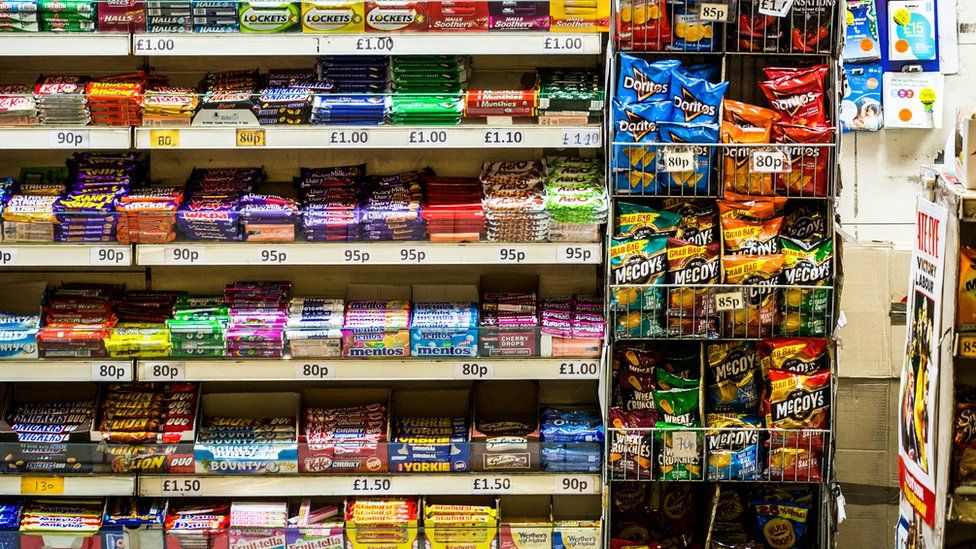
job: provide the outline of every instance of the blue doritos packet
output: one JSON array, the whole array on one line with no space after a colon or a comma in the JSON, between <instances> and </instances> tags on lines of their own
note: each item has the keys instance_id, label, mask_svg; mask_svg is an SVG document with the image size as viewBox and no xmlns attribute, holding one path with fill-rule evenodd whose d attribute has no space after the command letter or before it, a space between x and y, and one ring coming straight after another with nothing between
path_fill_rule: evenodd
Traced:
<instances>
[{"instance_id":1,"label":"blue doritos packet","mask_svg":"<svg viewBox=\"0 0 976 549\"><path fill-rule=\"evenodd\" d=\"M715 23L701 20L698 4L688 4L675 6L672 20L674 39L666 48L670 50L689 52L707 52L715 50L716 42L714 37L715 33Z\"/></svg>"},{"instance_id":2,"label":"blue doritos packet","mask_svg":"<svg viewBox=\"0 0 976 549\"><path fill-rule=\"evenodd\" d=\"M846 33L844 49L842 56L845 62L857 63L880 60L880 51L877 16L874 0L848 0L846 14Z\"/></svg>"},{"instance_id":3,"label":"blue doritos packet","mask_svg":"<svg viewBox=\"0 0 976 549\"><path fill-rule=\"evenodd\" d=\"M687 66L683 68L686 74L703 79L711 83L717 83L721 82L721 63L706 62Z\"/></svg>"},{"instance_id":4,"label":"blue doritos packet","mask_svg":"<svg viewBox=\"0 0 976 549\"><path fill-rule=\"evenodd\" d=\"M692 124L673 122L663 122L658 125L659 142L663 143L686 144L698 144L693 147L695 158L694 171L669 173L664 171L663 158L661 154L656 154L659 190L661 194L680 194L701 196L710 194L713 179L712 175L717 173L716 156L716 148L703 145L718 142L719 128L717 124Z\"/></svg>"},{"instance_id":5,"label":"blue doritos packet","mask_svg":"<svg viewBox=\"0 0 976 549\"><path fill-rule=\"evenodd\" d=\"M841 103L840 114L842 128L844 132L857 131L878 131L883 127L882 108L882 85L883 71L880 63L870 63L861 65L844 65L844 71L846 75L845 94Z\"/></svg>"},{"instance_id":6,"label":"blue doritos packet","mask_svg":"<svg viewBox=\"0 0 976 549\"><path fill-rule=\"evenodd\" d=\"M620 53L620 73L618 79L616 99L624 104L639 102L652 101L668 101L670 96L669 92L672 72L681 66L680 60L662 60L651 63L638 57L622 53Z\"/></svg>"},{"instance_id":7,"label":"blue doritos packet","mask_svg":"<svg viewBox=\"0 0 976 549\"><path fill-rule=\"evenodd\" d=\"M656 188L655 163L656 148L644 144L658 142L658 122L666 121L670 115L671 105L663 101L644 103L623 104L615 100L613 104L613 120L615 129L613 151L613 168L617 172L618 188L621 192L631 192L641 194L652 193Z\"/></svg>"},{"instance_id":8,"label":"blue doritos packet","mask_svg":"<svg viewBox=\"0 0 976 549\"><path fill-rule=\"evenodd\" d=\"M673 71L670 91L672 108L671 120L675 122L681 122L701 124L714 124L718 123L719 109L728 85L728 82L713 84L703 79L686 74L682 71Z\"/></svg>"},{"instance_id":9,"label":"blue doritos packet","mask_svg":"<svg viewBox=\"0 0 976 549\"><path fill-rule=\"evenodd\" d=\"M644 143L655 142L658 137L658 123L669 121L672 115L671 103L662 101L626 104L614 99L613 104L614 143Z\"/></svg>"}]
</instances>

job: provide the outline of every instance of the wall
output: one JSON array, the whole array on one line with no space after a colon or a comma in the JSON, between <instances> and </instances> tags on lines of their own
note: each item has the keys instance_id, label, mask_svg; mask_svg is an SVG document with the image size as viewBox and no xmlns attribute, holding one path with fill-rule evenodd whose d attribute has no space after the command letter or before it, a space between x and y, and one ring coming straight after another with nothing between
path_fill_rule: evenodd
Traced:
<instances>
[{"instance_id":1,"label":"wall","mask_svg":"<svg viewBox=\"0 0 976 549\"><path fill-rule=\"evenodd\" d=\"M976 72L976 3L972 0L958 0L960 72L946 77L943 130L884 130L874 134L866 133L844 134L842 150L842 173L843 187L839 209L844 228L850 235L860 240L892 240L898 248L910 248L916 191L915 182L921 165L933 163L944 147L947 132L952 129L956 108L960 106L976 105L976 87L972 86L972 79Z\"/></svg>"}]
</instances>

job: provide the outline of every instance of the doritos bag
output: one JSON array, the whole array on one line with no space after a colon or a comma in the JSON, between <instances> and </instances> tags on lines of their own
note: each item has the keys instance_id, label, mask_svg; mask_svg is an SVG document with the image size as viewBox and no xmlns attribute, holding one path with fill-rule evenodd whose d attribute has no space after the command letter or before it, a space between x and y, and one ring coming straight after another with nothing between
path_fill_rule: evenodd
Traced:
<instances>
[{"instance_id":1,"label":"doritos bag","mask_svg":"<svg viewBox=\"0 0 976 549\"><path fill-rule=\"evenodd\" d=\"M759 85L773 109L779 112L784 117L782 122L813 127L828 127L829 122L825 106L824 81L829 69L825 64L803 69L789 68L764 68L768 80L761 81Z\"/></svg>"},{"instance_id":2,"label":"doritos bag","mask_svg":"<svg viewBox=\"0 0 976 549\"><path fill-rule=\"evenodd\" d=\"M733 192L745 195L765 196L774 194L773 185L773 174L757 172L753 172L751 164L752 154L757 148L744 146L742 147L726 147L722 148L723 156L723 189L727 192ZM745 145L770 143L770 131L760 127L740 125L729 121L723 121L721 125L721 142L728 144L741 144Z\"/></svg>"},{"instance_id":3,"label":"doritos bag","mask_svg":"<svg viewBox=\"0 0 976 549\"><path fill-rule=\"evenodd\" d=\"M783 315L781 319L780 335L825 336L830 328L826 325L830 318L831 292L829 288L820 289L806 288L786 288L782 302ZM808 245L801 241L782 238L784 259L783 278L786 285L812 286L830 286L832 279L833 239L828 239Z\"/></svg>"},{"instance_id":4,"label":"doritos bag","mask_svg":"<svg viewBox=\"0 0 976 549\"><path fill-rule=\"evenodd\" d=\"M958 290L957 321L958 329L962 331L971 330L976 330L976 249L966 246L960 246L960 265L958 279Z\"/></svg>"},{"instance_id":5,"label":"doritos bag","mask_svg":"<svg viewBox=\"0 0 976 549\"><path fill-rule=\"evenodd\" d=\"M695 162L693 171L684 172L666 172L660 157L658 159L658 171L659 193L670 195L706 196L712 193L712 174L716 172L715 155L715 147L701 146L692 146ZM660 143L701 144L718 143L718 126L713 124L691 124L671 122L663 122L658 125Z\"/></svg>"},{"instance_id":6,"label":"doritos bag","mask_svg":"<svg viewBox=\"0 0 976 549\"><path fill-rule=\"evenodd\" d=\"M795 197L827 197L829 188L831 147L823 146L834 142L834 128L816 128L787 124L776 124L773 129L774 142L788 144L786 149L790 159L791 171L775 174L774 185L776 192L781 195Z\"/></svg>"},{"instance_id":7,"label":"doritos bag","mask_svg":"<svg viewBox=\"0 0 976 549\"><path fill-rule=\"evenodd\" d=\"M705 317L712 317L716 314L712 289L697 286L717 284L719 280L719 245L716 243L700 246L669 237L667 254L668 258L667 283L683 287L671 288L669 292L668 314L672 317L689 317L699 319Z\"/></svg>"},{"instance_id":8,"label":"doritos bag","mask_svg":"<svg viewBox=\"0 0 976 549\"><path fill-rule=\"evenodd\" d=\"M744 217L738 218L730 216L723 216L721 220L723 239L725 244L724 253L731 255L764 255L780 253L780 232L784 217L775 217L764 220L758 220Z\"/></svg>"},{"instance_id":9,"label":"doritos bag","mask_svg":"<svg viewBox=\"0 0 976 549\"><path fill-rule=\"evenodd\" d=\"M618 78L616 99L624 104L640 102L670 101L670 88L672 72L682 67L680 61L669 59L652 62L622 52L619 56L620 64L620 73Z\"/></svg>"},{"instance_id":10,"label":"doritos bag","mask_svg":"<svg viewBox=\"0 0 976 549\"><path fill-rule=\"evenodd\" d=\"M809 375L830 370L830 360L827 350L827 339L794 338L779 338L764 340L759 343L760 362L764 377L768 377L768 370L775 370L786 371L800 374Z\"/></svg>"},{"instance_id":11,"label":"doritos bag","mask_svg":"<svg viewBox=\"0 0 976 549\"><path fill-rule=\"evenodd\" d=\"M761 472L759 450L761 423L758 416L743 414L708 414L706 420L709 427L714 429L706 431L708 481L750 481L759 480Z\"/></svg>"},{"instance_id":12,"label":"doritos bag","mask_svg":"<svg viewBox=\"0 0 976 549\"><path fill-rule=\"evenodd\" d=\"M726 284L747 286L742 289L745 307L738 310L729 311L726 316L726 335L733 337L768 337L773 335L776 325L779 297L779 290L773 286L778 284L784 260L782 253L772 255L743 255L722 257Z\"/></svg>"},{"instance_id":13,"label":"doritos bag","mask_svg":"<svg viewBox=\"0 0 976 549\"><path fill-rule=\"evenodd\" d=\"M672 33L668 17L668 8L666 0L621 0L619 7L619 16L617 20L618 40L621 45L621 49L641 51L659 51L672 41Z\"/></svg>"},{"instance_id":14,"label":"doritos bag","mask_svg":"<svg viewBox=\"0 0 976 549\"><path fill-rule=\"evenodd\" d=\"M721 79L722 64L715 62L703 62L680 68L693 77L703 79L712 83L719 83Z\"/></svg>"},{"instance_id":15,"label":"doritos bag","mask_svg":"<svg viewBox=\"0 0 976 549\"><path fill-rule=\"evenodd\" d=\"M671 121L701 124L717 124L721 104L728 85L728 81L715 84L703 79L695 77L680 70L672 71L672 79L669 92L673 109L671 113Z\"/></svg>"},{"instance_id":16,"label":"doritos bag","mask_svg":"<svg viewBox=\"0 0 976 549\"><path fill-rule=\"evenodd\" d=\"M656 159L656 147L646 144L658 142L658 122L669 120L672 104L663 101L625 104L615 100L613 104L614 140L617 144L613 145L613 158L615 185L619 192L638 194L655 194L657 190Z\"/></svg>"},{"instance_id":17,"label":"doritos bag","mask_svg":"<svg viewBox=\"0 0 976 549\"><path fill-rule=\"evenodd\" d=\"M708 409L718 412L757 413L760 397L760 362L755 343L747 341L736 341L732 342L714 343L707 344L706 353L708 364L709 380L707 385Z\"/></svg>"},{"instance_id":18,"label":"doritos bag","mask_svg":"<svg viewBox=\"0 0 976 549\"><path fill-rule=\"evenodd\" d=\"M831 45L830 38L836 2L828 0L795 0L791 12L791 53L830 53Z\"/></svg>"},{"instance_id":19,"label":"doritos bag","mask_svg":"<svg viewBox=\"0 0 976 549\"><path fill-rule=\"evenodd\" d=\"M613 116L615 133L614 138L615 142L632 143L649 143L656 142L658 138L658 122L670 120L672 110L671 103L662 101L629 103L625 104L615 99ZM617 167L628 169L630 165L617 163Z\"/></svg>"}]
</instances>

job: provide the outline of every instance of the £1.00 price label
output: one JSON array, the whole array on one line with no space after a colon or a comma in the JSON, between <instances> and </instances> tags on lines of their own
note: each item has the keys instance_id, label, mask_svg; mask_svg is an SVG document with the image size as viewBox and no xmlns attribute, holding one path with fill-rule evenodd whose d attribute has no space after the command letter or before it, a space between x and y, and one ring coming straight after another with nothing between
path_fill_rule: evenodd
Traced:
<instances>
[{"instance_id":1,"label":"\u00a31.00 price label","mask_svg":"<svg viewBox=\"0 0 976 549\"><path fill-rule=\"evenodd\" d=\"M584 40L580 37L567 37L551 36L545 38L543 44L543 50L547 52L555 52L564 53L583 52Z\"/></svg>"},{"instance_id":2,"label":"\u00a31.00 price label","mask_svg":"<svg viewBox=\"0 0 976 549\"><path fill-rule=\"evenodd\" d=\"M46 496L53 495L64 495L64 484L65 480L63 477L45 476L26 476L21 478L20 495L42 495Z\"/></svg>"},{"instance_id":3,"label":"\u00a31.00 price label","mask_svg":"<svg viewBox=\"0 0 976 549\"><path fill-rule=\"evenodd\" d=\"M572 378L581 378L588 379L597 377L599 370L599 363L595 362L565 362L560 363L558 373L559 377Z\"/></svg>"},{"instance_id":4,"label":"\u00a31.00 price label","mask_svg":"<svg viewBox=\"0 0 976 549\"><path fill-rule=\"evenodd\" d=\"M89 130L51 130L49 133L49 144L50 148L59 149L86 149L90 147L90 135Z\"/></svg>"}]
</instances>

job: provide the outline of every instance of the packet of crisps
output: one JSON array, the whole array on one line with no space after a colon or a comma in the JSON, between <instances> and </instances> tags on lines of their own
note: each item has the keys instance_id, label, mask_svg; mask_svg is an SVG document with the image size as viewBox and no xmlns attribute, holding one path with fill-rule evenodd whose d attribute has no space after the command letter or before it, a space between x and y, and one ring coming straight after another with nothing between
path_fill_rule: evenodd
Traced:
<instances>
[{"instance_id":1,"label":"packet of crisps","mask_svg":"<svg viewBox=\"0 0 976 549\"><path fill-rule=\"evenodd\" d=\"M728 82L712 83L704 79L679 71L673 71L669 93L673 109L671 113L671 121L678 122L702 124L718 124L720 108L725 93L728 87Z\"/></svg>"},{"instance_id":2,"label":"packet of crisps","mask_svg":"<svg viewBox=\"0 0 976 549\"><path fill-rule=\"evenodd\" d=\"M830 53L830 42L834 7L836 3L819 0L794 0L790 16L791 24L790 40L793 53Z\"/></svg>"},{"instance_id":3,"label":"packet of crisps","mask_svg":"<svg viewBox=\"0 0 976 549\"><path fill-rule=\"evenodd\" d=\"M622 288L612 288L610 308L616 311L636 311L651 315L664 311L664 288L656 288L651 286L663 284L666 280L667 262L667 238L663 236L628 240L612 239L609 253L611 282L611 286L630 285ZM632 287L636 285L649 287Z\"/></svg>"},{"instance_id":4,"label":"packet of crisps","mask_svg":"<svg viewBox=\"0 0 976 549\"><path fill-rule=\"evenodd\" d=\"M760 362L764 379L770 370L788 371L804 375L809 375L830 370L830 360L827 349L828 340L824 339L804 338L777 338L764 340L759 343Z\"/></svg>"},{"instance_id":5,"label":"packet of crisps","mask_svg":"<svg viewBox=\"0 0 976 549\"><path fill-rule=\"evenodd\" d=\"M627 49L641 51L660 51L672 41L672 31L669 19L667 0L621 0L619 7L619 15L617 19L618 40L622 49Z\"/></svg>"},{"instance_id":6,"label":"packet of crisps","mask_svg":"<svg viewBox=\"0 0 976 549\"><path fill-rule=\"evenodd\" d=\"M766 426L771 429L795 430L806 429L827 429L830 406L830 371L806 375L784 370L769 369L769 385L765 401Z\"/></svg>"},{"instance_id":7,"label":"packet of crisps","mask_svg":"<svg viewBox=\"0 0 976 549\"><path fill-rule=\"evenodd\" d=\"M714 51L716 46L715 33L715 24L710 21L701 21L699 5L690 3L675 6L673 28L674 39L671 45L666 49L685 52L703 52Z\"/></svg>"},{"instance_id":8,"label":"packet of crisps","mask_svg":"<svg viewBox=\"0 0 976 549\"><path fill-rule=\"evenodd\" d=\"M712 343L706 345L706 356L708 363L709 380L707 385L708 409L719 412L756 413L760 399L761 383L758 352L755 343L750 341L730 341L732 342Z\"/></svg>"},{"instance_id":9,"label":"packet of crisps","mask_svg":"<svg viewBox=\"0 0 976 549\"><path fill-rule=\"evenodd\" d=\"M644 373L627 370L620 370L616 376L616 389L622 409L629 412L654 413L656 409L655 398L655 377L653 373Z\"/></svg>"},{"instance_id":10,"label":"packet of crisps","mask_svg":"<svg viewBox=\"0 0 976 549\"><path fill-rule=\"evenodd\" d=\"M722 64L719 62L703 62L686 66L681 69L686 73L696 78L700 78L712 83L717 83L721 81Z\"/></svg>"},{"instance_id":11,"label":"packet of crisps","mask_svg":"<svg viewBox=\"0 0 976 549\"><path fill-rule=\"evenodd\" d=\"M791 502L776 502L758 501L753 503L753 507L756 517L758 529L762 534L767 546L778 549L786 549L801 548L807 546L805 538L808 515L808 505Z\"/></svg>"},{"instance_id":12,"label":"packet of crisps","mask_svg":"<svg viewBox=\"0 0 976 549\"><path fill-rule=\"evenodd\" d=\"M751 164L752 152L758 149L754 147L742 146L731 146L722 148L723 162L723 188L727 193L732 192L748 195L773 195L773 174L752 171ZM721 142L727 144L736 144L749 145L769 143L769 133L764 129L752 126L743 126L724 120L721 125Z\"/></svg>"},{"instance_id":13,"label":"packet of crisps","mask_svg":"<svg viewBox=\"0 0 976 549\"><path fill-rule=\"evenodd\" d=\"M823 145L834 143L834 128L812 128L804 126L788 124L776 124L773 129L773 142L787 144L786 151L789 156L791 167L790 171L774 174L774 190L781 195L795 197L828 197L831 148Z\"/></svg>"},{"instance_id":14,"label":"packet of crisps","mask_svg":"<svg viewBox=\"0 0 976 549\"><path fill-rule=\"evenodd\" d=\"M670 289L668 299L668 317L688 317L695 319L715 316L714 289L697 287L719 283L719 244L715 242L701 246L669 237L667 244L667 256L668 260L667 279L669 284L680 286Z\"/></svg>"},{"instance_id":15,"label":"packet of crisps","mask_svg":"<svg viewBox=\"0 0 976 549\"><path fill-rule=\"evenodd\" d=\"M655 373L656 388L661 391L668 391L674 389L697 389L700 384L699 378L684 377L677 373L673 373L663 368L658 368Z\"/></svg>"},{"instance_id":16,"label":"packet of crisps","mask_svg":"<svg viewBox=\"0 0 976 549\"><path fill-rule=\"evenodd\" d=\"M699 417L698 413L699 395L698 380L695 380L695 385L691 387L675 388L667 390L658 390L655 394L655 404L660 416L660 420L669 424L689 427L697 425Z\"/></svg>"},{"instance_id":17,"label":"packet of crisps","mask_svg":"<svg viewBox=\"0 0 976 549\"><path fill-rule=\"evenodd\" d=\"M757 128L765 131L765 135L766 143L770 142L773 125L781 121L783 116L773 110L757 106L734 100L726 99L723 102L723 121L730 122L738 126L748 128Z\"/></svg>"},{"instance_id":18,"label":"packet of crisps","mask_svg":"<svg viewBox=\"0 0 976 549\"><path fill-rule=\"evenodd\" d=\"M658 469L658 476L656 480L663 481L702 480L702 450L703 442L701 432L684 430L679 426L658 422L654 432L656 453ZM687 444L693 440L694 444Z\"/></svg>"},{"instance_id":19,"label":"packet of crisps","mask_svg":"<svg viewBox=\"0 0 976 549\"><path fill-rule=\"evenodd\" d=\"M817 483L822 482L821 466L822 454L819 450L813 450L805 447L783 446L781 447L769 447L767 457L767 467L766 476L771 481L794 482L810 482Z\"/></svg>"},{"instance_id":20,"label":"packet of crisps","mask_svg":"<svg viewBox=\"0 0 976 549\"><path fill-rule=\"evenodd\" d=\"M616 479L650 479L652 458L651 445L651 433L646 430L626 430L630 429L644 429L653 427L656 423L655 414L626 411L614 406L609 412L610 434L608 457L608 463L612 476Z\"/></svg>"},{"instance_id":21,"label":"packet of crisps","mask_svg":"<svg viewBox=\"0 0 976 549\"><path fill-rule=\"evenodd\" d=\"M670 101L669 91L672 72L681 67L681 61L669 59L650 62L637 56L619 53L620 72L618 78L616 99L624 104L641 102Z\"/></svg>"},{"instance_id":22,"label":"packet of crisps","mask_svg":"<svg viewBox=\"0 0 976 549\"><path fill-rule=\"evenodd\" d=\"M829 69L825 64L809 68L764 68L765 73L769 80L761 81L759 85L773 109L781 114L785 123L814 127L824 127L828 125L828 118L825 105L824 80Z\"/></svg>"},{"instance_id":23,"label":"packet of crisps","mask_svg":"<svg viewBox=\"0 0 976 549\"><path fill-rule=\"evenodd\" d=\"M647 206L626 202L618 202L616 209L616 239L645 239L657 236L673 236L677 231L682 221L682 215L664 210L657 210Z\"/></svg>"},{"instance_id":24,"label":"packet of crisps","mask_svg":"<svg viewBox=\"0 0 976 549\"><path fill-rule=\"evenodd\" d=\"M707 414L706 419L707 426L714 429L705 431L706 446L708 451L707 460L708 480L752 481L760 479L760 432L761 422L758 416L745 414Z\"/></svg>"},{"instance_id":25,"label":"packet of crisps","mask_svg":"<svg viewBox=\"0 0 976 549\"><path fill-rule=\"evenodd\" d=\"M694 155L694 169L686 172L665 172L662 155L658 155L658 180L660 194L702 196L712 194L712 176L716 171L715 157L717 148L705 144L717 143L719 134L717 124L692 124L673 122L660 122L658 126L660 143L688 144Z\"/></svg>"},{"instance_id":26,"label":"packet of crisps","mask_svg":"<svg viewBox=\"0 0 976 549\"><path fill-rule=\"evenodd\" d=\"M614 332L616 337L620 339L639 338L660 338L669 334L664 325L663 318L659 315L634 310L616 313L614 319Z\"/></svg>"},{"instance_id":27,"label":"packet of crisps","mask_svg":"<svg viewBox=\"0 0 976 549\"><path fill-rule=\"evenodd\" d=\"M784 258L783 279L786 285L813 286L830 286L832 278L833 240L827 239L808 245L801 241L782 237L782 249ZM793 288L785 288L782 302L783 316L779 332L783 335L818 336L825 335L826 322L831 304L831 289ZM801 321L797 326L790 316L794 314L800 314ZM815 319L823 319L822 321L810 322Z\"/></svg>"},{"instance_id":28,"label":"packet of crisps","mask_svg":"<svg viewBox=\"0 0 976 549\"><path fill-rule=\"evenodd\" d=\"M729 32L730 48L734 51L761 52L778 52L780 40L783 35L783 26L780 18L759 13L757 4L752 0L742 0L736 20L736 32Z\"/></svg>"},{"instance_id":29,"label":"packet of crisps","mask_svg":"<svg viewBox=\"0 0 976 549\"><path fill-rule=\"evenodd\" d=\"M718 214L714 201L708 201L679 198L664 199L663 207L666 211L670 211L681 215L682 219L674 236L678 239L702 246L707 245L717 240Z\"/></svg>"},{"instance_id":30,"label":"packet of crisps","mask_svg":"<svg viewBox=\"0 0 976 549\"><path fill-rule=\"evenodd\" d=\"M957 319L958 329L963 331L976 330L976 248L965 246L960 246L960 263L958 280Z\"/></svg>"},{"instance_id":31,"label":"packet of crisps","mask_svg":"<svg viewBox=\"0 0 976 549\"><path fill-rule=\"evenodd\" d=\"M782 197L761 197L745 196L729 192L725 194L726 199L717 201L720 215L724 218L731 218L735 219L748 218L760 220L768 219L781 214L788 200Z\"/></svg>"},{"instance_id":32,"label":"packet of crisps","mask_svg":"<svg viewBox=\"0 0 976 549\"><path fill-rule=\"evenodd\" d=\"M784 225L782 236L806 243L812 243L826 238L829 234L829 227L827 217L823 208L808 204L809 201L793 201L785 216Z\"/></svg>"},{"instance_id":33,"label":"packet of crisps","mask_svg":"<svg viewBox=\"0 0 976 549\"><path fill-rule=\"evenodd\" d=\"M724 249L724 253L732 255L763 255L780 253L780 232L784 217L775 217L763 220L741 217L723 216L721 220Z\"/></svg>"},{"instance_id":34,"label":"packet of crisps","mask_svg":"<svg viewBox=\"0 0 976 549\"><path fill-rule=\"evenodd\" d=\"M726 315L726 323L727 335L734 337L768 337L772 335L776 324L780 289L774 287L779 281L784 259L782 254L771 255L749 255L725 256L722 260L726 284L746 286L742 289L745 305L743 309L729 311Z\"/></svg>"}]
</instances>

